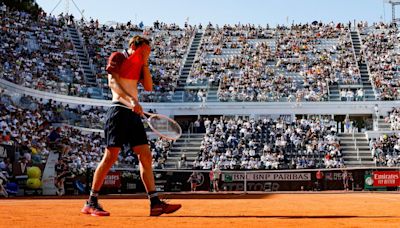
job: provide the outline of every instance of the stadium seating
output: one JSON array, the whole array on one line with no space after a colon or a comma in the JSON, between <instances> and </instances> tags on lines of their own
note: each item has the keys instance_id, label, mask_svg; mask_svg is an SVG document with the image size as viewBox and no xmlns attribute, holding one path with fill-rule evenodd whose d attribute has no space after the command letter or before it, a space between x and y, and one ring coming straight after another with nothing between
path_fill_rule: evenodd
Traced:
<instances>
[{"instance_id":1,"label":"stadium seating","mask_svg":"<svg viewBox=\"0 0 400 228\"><path fill-rule=\"evenodd\" d=\"M400 78L398 72L399 40L397 29L395 25L379 23L371 27L363 28L362 32L363 36L363 51L365 54L368 64L372 81L381 100L398 100L400 97Z\"/></svg>"},{"instance_id":2,"label":"stadium seating","mask_svg":"<svg viewBox=\"0 0 400 228\"><path fill-rule=\"evenodd\" d=\"M105 67L108 56L115 51L121 51L127 47L128 40L135 35L144 35L151 40L152 52L150 59L151 71L153 77L154 87L154 92L141 94L141 100L148 102L158 102L171 101L174 90L180 72L179 71L184 57L187 51L190 39L193 33L193 29L189 28L182 29L175 25L168 25L163 23L159 24L157 28L141 29L129 23L115 26L100 26L98 21L91 20L90 22L82 22L79 27L84 39L85 44L97 70L99 77L103 79L102 85L107 88Z\"/></svg>"},{"instance_id":3,"label":"stadium seating","mask_svg":"<svg viewBox=\"0 0 400 228\"><path fill-rule=\"evenodd\" d=\"M274 28L249 25L227 25L220 27L210 24L205 28L199 51L197 51L195 61L185 85L184 101L194 102L200 101L323 101L338 99L345 101L363 100L364 92L361 85L359 68L356 61L348 27L343 24L330 24L315 23ZM189 25L182 28L174 24L157 23L150 27L139 27L129 22L124 24L108 25L101 24L96 20L73 22L82 35L84 45L97 75L97 88L86 86L82 67L67 31L67 24L72 23L67 15L53 16L41 15L38 23L29 14L17 11L8 11L2 22L2 29L1 63L4 69L2 77L10 81L29 87L52 92L80 96L92 96L109 98L106 75L104 68L107 58L111 52L124 49L129 38L134 35L143 35L151 39L153 49L150 61L154 83L154 92L141 93L141 100L148 102L167 102L172 100L189 46L197 28ZM376 36L370 35L363 40L366 46L375 42ZM393 34L393 28L385 27L384 33ZM379 71L370 65L372 77L376 78L375 71ZM387 97L387 88L379 94ZM330 96L335 92L341 88L338 95ZM366 52L368 56L372 53L370 47ZM17 32L21 32L23 36L16 37ZM366 29L366 34L374 33ZM374 60L368 57L372 64ZM383 87L378 83L377 88Z\"/></svg>"},{"instance_id":4,"label":"stadium seating","mask_svg":"<svg viewBox=\"0 0 400 228\"><path fill-rule=\"evenodd\" d=\"M229 25L219 26L210 24L203 29L189 25L182 28L174 24L156 23L152 26L140 27L131 23L104 25L97 20L83 21L72 21L68 15L53 16L41 13L37 19L25 12L7 9L1 19L0 63L2 68L0 77L23 86L53 93L85 97L95 93L100 97L109 98L103 91L109 91L104 67L111 52L126 48L127 40L134 35L143 35L151 40L152 50L150 61L154 84L154 92L140 91L140 100L146 102L172 102L179 80L194 35L201 32L199 48L192 49L194 62L184 86L183 102L290 102L313 101L365 101L363 82L367 79L361 77L359 64L366 61L373 88L381 100L399 100L399 77L397 72L399 44L397 28L391 24L377 23L370 27L361 25L354 32L342 23L318 23L271 27L250 25ZM315 117L290 121L280 118L251 119L223 117L206 121L206 132L197 157L193 164L194 168L208 169L216 165L226 169L265 169L341 167L345 164L336 129L337 123L329 118L319 119ZM1 114L1 143L21 145L33 161L44 162L49 150L58 150L67 158L73 170L79 171L96 166L104 150L103 140L99 133L85 134L75 128L102 129L106 112L103 107L81 105L72 107L52 101L46 102L27 96L15 99L2 92L0 108ZM397 166L398 140L397 134L387 134L372 140L371 146L377 165ZM98 87L90 88L85 84L84 71L74 44L69 36L68 27L72 23L78 29L95 70ZM173 147L172 142L153 138L150 142L152 150L154 168L164 168ZM118 167L138 165L131 149L126 148L119 159ZM396 107L386 119L392 131L400 130L399 111ZM47 137L61 125L61 130L60 143L49 142ZM361 34L361 53L355 53L353 32Z\"/></svg>"},{"instance_id":5,"label":"stadium seating","mask_svg":"<svg viewBox=\"0 0 400 228\"><path fill-rule=\"evenodd\" d=\"M92 132L83 132L72 126L76 125L85 127L96 128L95 123L104 122L105 110L100 108L79 106L74 108L51 101L45 103L30 97L23 96L15 103L13 100L5 91L0 90L0 144L13 145L18 146L21 154L26 158L28 163L45 163L50 150L60 153L61 157L67 161L71 171L76 174L80 174L84 172L88 169L95 168L99 162L104 152L105 146L104 139L100 133ZM164 164L168 157L172 142L165 140L156 138L149 140L153 158L153 166L156 168L163 168ZM137 159L133 158L133 153L128 147L119 159L118 167L123 167L127 166L132 167L132 164L138 165ZM101 128L102 126L96 125Z\"/></svg>"},{"instance_id":6,"label":"stadium seating","mask_svg":"<svg viewBox=\"0 0 400 228\"><path fill-rule=\"evenodd\" d=\"M83 73L70 40L66 34L66 20L62 15L57 18L54 16L40 16L38 20L33 20L30 14L24 12L14 11L7 11L2 19L1 26L0 62L3 70L1 76L5 79L24 86L40 90L64 94L70 94L72 90L76 90L76 95L80 96L84 96L80 89L83 85Z\"/></svg>"},{"instance_id":7,"label":"stadium seating","mask_svg":"<svg viewBox=\"0 0 400 228\"><path fill-rule=\"evenodd\" d=\"M267 169L308 168L336 168L344 166L344 164L337 136L336 122L326 118L299 119L292 122L282 118L274 119L266 118L257 120L253 119L231 119L222 117L219 119L209 120L205 120L206 133L202 142L199 155L193 164L193 168L210 169L216 165L224 169Z\"/></svg>"}]
</instances>

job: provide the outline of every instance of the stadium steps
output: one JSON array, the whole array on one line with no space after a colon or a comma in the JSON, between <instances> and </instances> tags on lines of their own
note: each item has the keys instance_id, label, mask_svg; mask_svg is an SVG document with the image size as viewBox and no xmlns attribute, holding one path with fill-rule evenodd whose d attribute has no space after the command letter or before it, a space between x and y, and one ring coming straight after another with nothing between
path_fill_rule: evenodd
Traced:
<instances>
[{"instance_id":1,"label":"stadium steps","mask_svg":"<svg viewBox=\"0 0 400 228\"><path fill-rule=\"evenodd\" d=\"M364 60L361 62L359 62L359 69L361 77L362 84L364 92L364 96L366 101L375 101L376 99L371 82L370 83L368 69L366 62ZM350 33L353 46L357 59L360 59L361 53L361 42L359 34L357 31L351 31L351 33ZM365 59L363 58L361 58L361 59Z\"/></svg>"},{"instance_id":2,"label":"stadium steps","mask_svg":"<svg viewBox=\"0 0 400 228\"><path fill-rule=\"evenodd\" d=\"M91 70L89 57L85 54L83 43L82 43L77 30L75 26L74 25L71 25L67 26L68 31L79 61L83 70L85 81L89 87L91 86L95 87L97 86L96 77L92 70Z\"/></svg>"},{"instance_id":3,"label":"stadium steps","mask_svg":"<svg viewBox=\"0 0 400 228\"><path fill-rule=\"evenodd\" d=\"M173 146L168 154L168 159L166 160L165 167L167 169L177 169L181 157L183 153L185 153L187 162L188 168L192 166L193 161L197 158L198 154L200 151L200 146L204 136L204 134L182 134L182 136L175 142L174 142Z\"/></svg>"},{"instance_id":4,"label":"stadium steps","mask_svg":"<svg viewBox=\"0 0 400 228\"><path fill-rule=\"evenodd\" d=\"M332 101L340 101L340 98L339 89L338 85L329 85L329 100Z\"/></svg>"},{"instance_id":5,"label":"stadium steps","mask_svg":"<svg viewBox=\"0 0 400 228\"><path fill-rule=\"evenodd\" d=\"M188 52L188 54L182 69L181 73L177 82L178 85L175 91L184 91L186 83L188 78L195 59L196 54L200 46L201 40L203 36L203 32L199 31L197 31L194 37ZM178 98L176 97L176 99L180 99Z\"/></svg>"},{"instance_id":6,"label":"stadium steps","mask_svg":"<svg viewBox=\"0 0 400 228\"><path fill-rule=\"evenodd\" d=\"M218 91L219 87L217 86L210 86L209 90L208 91L207 98L207 102L217 102L219 101L218 96Z\"/></svg>"},{"instance_id":7,"label":"stadium steps","mask_svg":"<svg viewBox=\"0 0 400 228\"><path fill-rule=\"evenodd\" d=\"M391 130L390 123L386 123L385 120L380 118L379 120L378 118L378 130L381 131L389 131Z\"/></svg>"},{"instance_id":8,"label":"stadium steps","mask_svg":"<svg viewBox=\"0 0 400 228\"><path fill-rule=\"evenodd\" d=\"M356 139L356 143L353 139L352 133L342 133L337 136L339 136L341 149L344 160L344 162L347 167L368 166L368 167L375 166L375 164L372 158L371 153L368 142L364 133L354 133L354 138ZM357 147L359 151L357 152Z\"/></svg>"},{"instance_id":9,"label":"stadium steps","mask_svg":"<svg viewBox=\"0 0 400 228\"><path fill-rule=\"evenodd\" d=\"M178 91L176 89L172 98L172 102L181 102L185 101L183 99L184 95L184 91Z\"/></svg>"}]
</instances>

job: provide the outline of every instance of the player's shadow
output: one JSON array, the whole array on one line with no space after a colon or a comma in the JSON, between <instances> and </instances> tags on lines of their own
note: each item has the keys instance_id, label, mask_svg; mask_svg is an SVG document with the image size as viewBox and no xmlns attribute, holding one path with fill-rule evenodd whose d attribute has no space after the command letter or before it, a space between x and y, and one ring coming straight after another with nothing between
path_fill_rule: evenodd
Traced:
<instances>
[{"instance_id":1,"label":"player's shadow","mask_svg":"<svg viewBox=\"0 0 400 228\"><path fill-rule=\"evenodd\" d=\"M348 215L309 215L311 216L295 215L263 215L192 215L194 216L188 215L177 215L175 216L165 216L164 218L176 217L177 218L262 218L268 218L289 219L341 219L362 218L370 219L383 218L400 218L397 216L360 216L354 215L356 216Z\"/></svg>"}]
</instances>

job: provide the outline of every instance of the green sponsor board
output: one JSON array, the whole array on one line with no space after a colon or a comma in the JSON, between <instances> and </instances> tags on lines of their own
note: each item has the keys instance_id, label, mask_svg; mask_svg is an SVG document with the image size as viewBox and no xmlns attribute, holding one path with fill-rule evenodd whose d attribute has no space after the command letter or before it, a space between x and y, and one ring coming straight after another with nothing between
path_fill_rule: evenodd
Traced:
<instances>
[{"instance_id":1,"label":"green sponsor board","mask_svg":"<svg viewBox=\"0 0 400 228\"><path fill-rule=\"evenodd\" d=\"M365 174L364 176L365 182L364 186L364 190L371 190L386 191L386 187L374 187L373 184L374 183L373 176L372 174Z\"/></svg>"},{"instance_id":2,"label":"green sponsor board","mask_svg":"<svg viewBox=\"0 0 400 228\"><path fill-rule=\"evenodd\" d=\"M223 174L223 181L228 182L232 182L233 179L231 174Z\"/></svg>"}]
</instances>

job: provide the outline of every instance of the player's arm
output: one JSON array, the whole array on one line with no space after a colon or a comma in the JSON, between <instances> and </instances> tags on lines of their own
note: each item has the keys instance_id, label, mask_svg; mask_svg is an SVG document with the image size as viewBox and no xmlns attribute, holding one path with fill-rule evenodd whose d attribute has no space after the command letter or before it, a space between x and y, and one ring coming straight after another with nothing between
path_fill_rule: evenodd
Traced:
<instances>
[{"instance_id":1,"label":"player's arm","mask_svg":"<svg viewBox=\"0 0 400 228\"><path fill-rule=\"evenodd\" d=\"M141 82L146 92L147 91L152 91L153 87L153 83L152 76L150 72L149 66L148 64L144 64L142 70L142 78Z\"/></svg>"}]
</instances>

